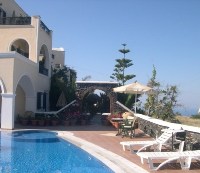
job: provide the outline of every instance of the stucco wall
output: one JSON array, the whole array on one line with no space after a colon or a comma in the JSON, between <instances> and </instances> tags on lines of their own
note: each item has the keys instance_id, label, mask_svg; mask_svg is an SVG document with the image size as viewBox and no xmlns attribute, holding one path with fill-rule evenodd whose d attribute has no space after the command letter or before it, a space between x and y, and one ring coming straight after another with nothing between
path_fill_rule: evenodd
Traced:
<instances>
[{"instance_id":1,"label":"stucco wall","mask_svg":"<svg viewBox=\"0 0 200 173\"><path fill-rule=\"evenodd\" d=\"M13 53L15 54L10 54L10 58L2 58L0 55L0 62L1 60L0 67L0 76L3 82L8 93L15 93L16 88L18 83L23 76L25 75L29 77L32 82L35 91L49 91L49 87L50 79L48 76L43 75L38 72L38 65L29 60L22 56L17 53ZM8 69L10 70L5 70Z\"/></svg>"},{"instance_id":2,"label":"stucco wall","mask_svg":"<svg viewBox=\"0 0 200 173\"><path fill-rule=\"evenodd\" d=\"M13 91L13 75L14 59L12 58L0 58L0 76L2 80L5 85L6 90L8 93L12 93Z\"/></svg>"},{"instance_id":3,"label":"stucco wall","mask_svg":"<svg viewBox=\"0 0 200 173\"><path fill-rule=\"evenodd\" d=\"M14 76L14 83L15 87L16 87L18 83L22 76L26 75L27 76L30 78L33 84L34 88L36 91L40 91L49 90L49 82L50 78L47 76L43 75L38 72L38 68L37 64L32 63L28 63L17 58L15 58L15 62L14 71L15 71Z\"/></svg>"},{"instance_id":4,"label":"stucco wall","mask_svg":"<svg viewBox=\"0 0 200 173\"><path fill-rule=\"evenodd\" d=\"M0 97L0 114L1 116L1 112L2 100L1 95Z\"/></svg>"},{"instance_id":5,"label":"stucco wall","mask_svg":"<svg viewBox=\"0 0 200 173\"><path fill-rule=\"evenodd\" d=\"M61 68L62 67L64 66L65 56L65 52L63 48L63 50L60 48L56 49L54 48L52 52L53 55L54 53L54 59L52 60L52 64L53 68L55 68L55 64L61 64Z\"/></svg>"},{"instance_id":6,"label":"stucco wall","mask_svg":"<svg viewBox=\"0 0 200 173\"><path fill-rule=\"evenodd\" d=\"M0 25L0 40L4 40L0 42L0 52L9 52L11 47L12 43L18 39L22 39L26 40L29 46L29 59L37 63L37 50L36 46L37 46L36 42L37 38L37 31L35 27L31 25L25 25L19 26L13 25L15 26ZM31 19L35 20L37 19L33 18ZM36 21L32 22L35 23L36 23Z\"/></svg>"},{"instance_id":7,"label":"stucco wall","mask_svg":"<svg viewBox=\"0 0 200 173\"><path fill-rule=\"evenodd\" d=\"M18 115L24 115L25 109L25 94L23 90L19 85L17 88L15 102L15 120L17 116Z\"/></svg>"}]
</instances>

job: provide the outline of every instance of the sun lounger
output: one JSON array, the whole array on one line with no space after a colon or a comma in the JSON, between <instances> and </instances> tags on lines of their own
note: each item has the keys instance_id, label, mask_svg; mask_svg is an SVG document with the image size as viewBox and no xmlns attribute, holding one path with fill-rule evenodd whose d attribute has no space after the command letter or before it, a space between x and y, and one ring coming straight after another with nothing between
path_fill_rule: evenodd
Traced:
<instances>
[{"instance_id":1,"label":"sun lounger","mask_svg":"<svg viewBox=\"0 0 200 173\"><path fill-rule=\"evenodd\" d=\"M136 154L141 158L141 162L142 164L144 163L144 159L148 159L147 160L149 164L149 167L154 170L158 170L159 169L163 166L173 161L179 161L180 164L182 169L189 169L192 161L193 159L196 160L200 161L200 150L196 150L192 151L185 151L179 152L181 151L175 152L140 152ZM161 160L165 160L158 165L160 166L154 167L153 159L154 160L157 162Z\"/></svg>"},{"instance_id":2,"label":"sun lounger","mask_svg":"<svg viewBox=\"0 0 200 173\"><path fill-rule=\"evenodd\" d=\"M123 146L123 150L130 149L131 153L132 151L133 153L136 146L141 146L141 148L137 151L139 152L145 149L153 147L154 151L161 151L162 147L164 146L173 147L174 144L177 144L181 142L181 141L176 139L175 136L177 132L183 132L183 130L176 130L168 129L164 131L160 137L153 141L127 141L121 142L119 143Z\"/></svg>"}]
</instances>

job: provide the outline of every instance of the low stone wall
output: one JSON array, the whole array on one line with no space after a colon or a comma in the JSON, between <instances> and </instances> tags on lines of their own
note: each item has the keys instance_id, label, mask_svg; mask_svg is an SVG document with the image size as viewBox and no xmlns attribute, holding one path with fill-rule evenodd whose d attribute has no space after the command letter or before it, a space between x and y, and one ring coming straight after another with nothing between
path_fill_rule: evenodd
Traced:
<instances>
[{"instance_id":1,"label":"low stone wall","mask_svg":"<svg viewBox=\"0 0 200 173\"><path fill-rule=\"evenodd\" d=\"M141 118L138 118L138 128L148 135L154 138L161 136L162 130L163 129L169 128L156 124L153 123L148 121ZM185 150L193 150L200 149L200 134L198 133L197 133L186 131L186 136L184 137L180 136L179 139L184 140L185 140Z\"/></svg>"}]
</instances>

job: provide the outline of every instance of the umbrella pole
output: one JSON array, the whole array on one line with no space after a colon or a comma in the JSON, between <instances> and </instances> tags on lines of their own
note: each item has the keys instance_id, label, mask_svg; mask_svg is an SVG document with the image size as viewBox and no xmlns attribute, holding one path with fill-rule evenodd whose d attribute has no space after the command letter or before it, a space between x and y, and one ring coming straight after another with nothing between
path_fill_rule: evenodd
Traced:
<instances>
[{"instance_id":1,"label":"umbrella pole","mask_svg":"<svg viewBox=\"0 0 200 173\"><path fill-rule=\"evenodd\" d=\"M137 94L136 92L135 99L135 114L136 112L136 107L137 109L136 104L137 98Z\"/></svg>"}]
</instances>

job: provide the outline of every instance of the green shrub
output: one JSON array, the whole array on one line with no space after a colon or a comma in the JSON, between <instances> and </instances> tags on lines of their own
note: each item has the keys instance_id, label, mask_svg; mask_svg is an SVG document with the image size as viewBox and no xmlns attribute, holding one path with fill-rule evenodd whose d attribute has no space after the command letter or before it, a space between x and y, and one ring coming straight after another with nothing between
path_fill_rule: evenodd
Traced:
<instances>
[{"instance_id":1,"label":"green shrub","mask_svg":"<svg viewBox=\"0 0 200 173\"><path fill-rule=\"evenodd\" d=\"M200 115L198 114L194 115L191 115L191 118L196 119L200 119Z\"/></svg>"}]
</instances>

